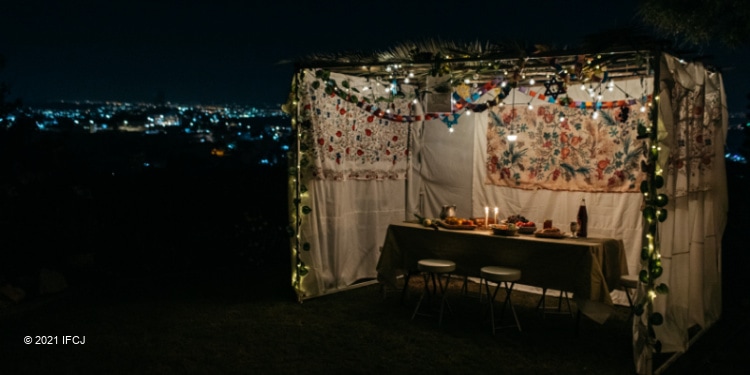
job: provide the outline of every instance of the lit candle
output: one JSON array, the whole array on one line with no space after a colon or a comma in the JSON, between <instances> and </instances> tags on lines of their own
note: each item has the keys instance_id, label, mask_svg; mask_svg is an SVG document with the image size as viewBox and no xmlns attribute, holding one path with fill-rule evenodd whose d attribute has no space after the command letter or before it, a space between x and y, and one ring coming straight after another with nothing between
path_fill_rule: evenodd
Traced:
<instances>
[{"instance_id":1,"label":"lit candle","mask_svg":"<svg viewBox=\"0 0 750 375\"><path fill-rule=\"evenodd\" d=\"M498 223L497 219L498 221L498 214L499 212L498 207L494 207L494 223L496 224Z\"/></svg>"},{"instance_id":2,"label":"lit candle","mask_svg":"<svg viewBox=\"0 0 750 375\"><path fill-rule=\"evenodd\" d=\"M485 208L485 226L488 226L488 218L489 208L487 205Z\"/></svg>"}]
</instances>

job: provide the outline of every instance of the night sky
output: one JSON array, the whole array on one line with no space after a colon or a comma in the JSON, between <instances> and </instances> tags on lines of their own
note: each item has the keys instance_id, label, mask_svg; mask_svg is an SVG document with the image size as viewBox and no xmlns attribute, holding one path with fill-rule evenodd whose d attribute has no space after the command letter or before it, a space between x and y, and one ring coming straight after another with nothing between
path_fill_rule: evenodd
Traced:
<instances>
[{"instance_id":1,"label":"night sky","mask_svg":"<svg viewBox=\"0 0 750 375\"><path fill-rule=\"evenodd\" d=\"M635 0L599 3L568 1L562 6L556 1L516 2L485 1L465 2L414 2L385 0L373 2L347 0L258 2L229 0L198 1L124 0L93 1L9 0L0 5L0 54L6 57L6 68L0 71L0 80L11 84L11 98L20 97L25 104L55 100L97 100L152 101L161 94L170 102L185 104L239 104L276 106L286 100L294 66L289 62L315 53L383 50L401 42L437 39L461 42L514 40L559 46L576 45L584 36L613 28L628 26L635 22ZM715 53L714 63L723 69L731 111L745 110L750 68L744 63L750 56L747 50Z\"/></svg>"}]
</instances>

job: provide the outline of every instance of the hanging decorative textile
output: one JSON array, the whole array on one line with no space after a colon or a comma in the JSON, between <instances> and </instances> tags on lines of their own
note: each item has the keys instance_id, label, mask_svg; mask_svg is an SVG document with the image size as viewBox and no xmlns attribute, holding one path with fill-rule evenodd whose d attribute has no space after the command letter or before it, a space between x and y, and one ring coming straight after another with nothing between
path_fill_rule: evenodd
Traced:
<instances>
[{"instance_id":1,"label":"hanging decorative textile","mask_svg":"<svg viewBox=\"0 0 750 375\"><path fill-rule=\"evenodd\" d=\"M490 109L487 132L488 144L486 164L487 170L486 183L514 188L601 192L637 192L645 175L641 170L641 162L645 160L644 141L637 139L637 128L647 123L647 112L640 112L640 104L609 108L573 108L554 105L538 106L532 109L510 106L494 107ZM517 141L507 141L506 136L512 128L517 137Z\"/></svg>"},{"instance_id":2,"label":"hanging decorative textile","mask_svg":"<svg viewBox=\"0 0 750 375\"><path fill-rule=\"evenodd\" d=\"M306 151L306 167L310 168L313 178L331 180L361 180L406 179L407 159L408 124L391 120L388 115L405 115L410 113L412 104L410 99L395 97L389 94L382 94L390 99L386 101L374 101L371 105L361 101L351 102L336 93L341 90L337 88L330 94L332 84L341 87L343 82L347 82L345 86L353 86L358 78L337 74L331 74L330 79L322 84L320 78L308 73L303 84L301 105L304 121L302 125L311 129L309 138L304 139L303 147Z\"/></svg>"},{"instance_id":3,"label":"hanging decorative textile","mask_svg":"<svg viewBox=\"0 0 750 375\"><path fill-rule=\"evenodd\" d=\"M720 128L722 116L721 96L717 89L706 94L705 87L699 87L692 90L685 88L677 80L672 88L671 96L674 100L672 117L675 131L671 136L669 158L666 166L669 176L673 179L671 183L667 185L667 192L673 196L683 196L691 192L711 190L714 180L714 167L716 155L715 139Z\"/></svg>"}]
</instances>

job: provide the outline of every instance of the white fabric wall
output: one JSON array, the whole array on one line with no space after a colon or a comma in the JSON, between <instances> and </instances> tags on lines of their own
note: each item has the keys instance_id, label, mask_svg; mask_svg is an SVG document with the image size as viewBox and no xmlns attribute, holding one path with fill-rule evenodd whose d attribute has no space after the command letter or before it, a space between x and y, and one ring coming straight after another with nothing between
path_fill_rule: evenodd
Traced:
<instances>
[{"instance_id":1,"label":"white fabric wall","mask_svg":"<svg viewBox=\"0 0 750 375\"><path fill-rule=\"evenodd\" d=\"M379 250L389 224L403 220L405 189L404 180L348 181L313 180L308 183L309 204L316 208L310 220L302 220L300 231L303 235L303 242L309 243L312 250L301 253L309 272L302 280L300 289L306 298L327 294L348 288L357 280L377 277L376 266L380 254Z\"/></svg>"}]
</instances>

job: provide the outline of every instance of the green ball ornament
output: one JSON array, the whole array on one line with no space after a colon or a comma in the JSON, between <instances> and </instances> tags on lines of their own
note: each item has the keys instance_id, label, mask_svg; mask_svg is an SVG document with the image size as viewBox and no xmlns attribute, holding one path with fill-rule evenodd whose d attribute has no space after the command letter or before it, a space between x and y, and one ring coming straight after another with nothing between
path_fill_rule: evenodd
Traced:
<instances>
[{"instance_id":1,"label":"green ball ornament","mask_svg":"<svg viewBox=\"0 0 750 375\"><path fill-rule=\"evenodd\" d=\"M664 319L663 320L663 316L659 313L658 312L651 314L651 316L649 318L649 322L654 326L658 326L662 324Z\"/></svg>"},{"instance_id":2,"label":"green ball ornament","mask_svg":"<svg viewBox=\"0 0 750 375\"><path fill-rule=\"evenodd\" d=\"M657 175L654 180L655 187L658 188L662 188L664 185L664 180L663 176L659 175Z\"/></svg>"},{"instance_id":3,"label":"green ball ornament","mask_svg":"<svg viewBox=\"0 0 750 375\"><path fill-rule=\"evenodd\" d=\"M650 269L652 277L655 279L661 276L663 271L663 268L659 266L657 266Z\"/></svg>"},{"instance_id":4,"label":"green ball ornament","mask_svg":"<svg viewBox=\"0 0 750 375\"><path fill-rule=\"evenodd\" d=\"M667 210L665 209L660 209L657 214L657 220L660 222L664 222L667 218Z\"/></svg>"},{"instance_id":5,"label":"green ball ornament","mask_svg":"<svg viewBox=\"0 0 750 375\"><path fill-rule=\"evenodd\" d=\"M655 204L659 207L663 207L667 205L669 200L666 194L659 194L656 199L656 200Z\"/></svg>"}]
</instances>

